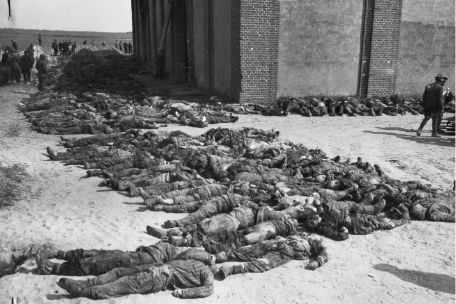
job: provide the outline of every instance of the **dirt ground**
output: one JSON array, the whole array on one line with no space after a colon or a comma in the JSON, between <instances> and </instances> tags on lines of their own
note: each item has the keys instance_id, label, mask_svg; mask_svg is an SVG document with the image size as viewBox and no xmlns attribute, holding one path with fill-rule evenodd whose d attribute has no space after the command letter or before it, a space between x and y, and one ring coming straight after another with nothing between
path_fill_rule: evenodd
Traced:
<instances>
[{"instance_id":1,"label":"dirt ground","mask_svg":"<svg viewBox=\"0 0 456 304\"><path fill-rule=\"evenodd\" d=\"M215 283L215 293L209 298L187 301L192 303L382 303L452 303L455 299L455 223L414 222L390 231L379 231L367 236L352 236L345 242L326 240L330 261L317 271L306 271L298 260L265 273L236 275ZM23 85L0 87L0 162L11 165L17 162L26 166L33 179L29 198L0 211L0 246L49 242L62 249L87 248L132 250L141 245L147 245L158 241L144 232L146 224L159 226L167 219L177 219L185 215L147 211L138 198L128 198L116 192L97 187L101 179L95 178L86 179L84 169L49 161L44 153L47 146L55 147L59 141L59 136L38 134L30 129L30 125L16 108L21 99L36 91L34 87ZM305 144L309 148L319 147L333 157L337 155L354 160L359 156L368 161L379 164L391 177L407 180L420 180L442 188L453 188L455 156L454 137L430 138L430 123L421 137L415 137L415 129L423 117L409 115L401 117L301 117L297 116L281 117L241 116L238 123L229 125L234 128L245 126L280 130L282 138ZM18 303L93 303L87 299L71 299L56 284L59 276L41 276L34 273L34 262L30 261L17 273L0 279L0 303L9 303L11 297L18 297ZM186 301L174 298L169 291L148 295L133 295L116 299L97 301L96 303L181 303ZM172 126L166 129L180 129L194 135L202 133L206 130Z\"/></svg>"}]
</instances>

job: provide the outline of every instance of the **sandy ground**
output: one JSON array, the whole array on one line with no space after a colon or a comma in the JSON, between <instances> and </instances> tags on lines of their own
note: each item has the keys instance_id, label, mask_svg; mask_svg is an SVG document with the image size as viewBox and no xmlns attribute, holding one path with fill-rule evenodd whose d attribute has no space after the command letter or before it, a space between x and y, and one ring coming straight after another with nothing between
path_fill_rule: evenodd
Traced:
<instances>
[{"instance_id":1,"label":"sandy ground","mask_svg":"<svg viewBox=\"0 0 456 304\"><path fill-rule=\"evenodd\" d=\"M209 298L187 301L193 303L424 303L453 303L455 298L455 225L451 223L414 222L390 231L379 231L367 236L352 236L344 243L325 240L330 256L328 263L316 271L306 271L298 260L265 273L236 275L215 283L215 293ZM185 215L147 211L137 198L132 199L97 186L99 178L84 179L85 171L80 168L49 161L44 153L46 146L58 146L58 136L39 134L31 131L29 124L15 107L22 98L35 91L33 87L22 85L0 87L0 161L6 164L23 163L33 178L30 197L0 211L0 245L50 242L63 249L88 248L133 250L138 246L152 244L157 240L144 233L146 224L159 226L167 219L175 219ZM422 117L408 115L401 117L327 117L323 118L242 116L237 124L229 127L250 126L281 131L282 138L302 143L310 148L319 147L332 156L341 155L343 160L347 157L354 159L359 156L368 161L379 164L392 177L409 180L420 180L444 188L453 187L455 157L454 138L446 137L439 139L430 138L430 124L419 139L413 134ZM34 273L34 262L30 260L20 272L0 279L0 303L7 303L13 297L18 297L18 303L93 303L87 299L71 299L56 284L59 276L41 276ZM181 303L186 301L172 297L170 291L151 295L134 295L96 303ZM169 129L180 129L193 134L203 133L205 129L190 129L172 125Z\"/></svg>"}]
</instances>

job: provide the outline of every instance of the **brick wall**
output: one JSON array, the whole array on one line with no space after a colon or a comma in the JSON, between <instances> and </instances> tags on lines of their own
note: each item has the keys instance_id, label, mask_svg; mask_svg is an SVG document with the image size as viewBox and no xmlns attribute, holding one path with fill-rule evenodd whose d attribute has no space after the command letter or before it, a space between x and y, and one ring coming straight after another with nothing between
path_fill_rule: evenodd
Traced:
<instances>
[{"instance_id":1,"label":"brick wall","mask_svg":"<svg viewBox=\"0 0 456 304\"><path fill-rule=\"evenodd\" d=\"M240 102L269 103L275 101L277 89L278 59L278 45L280 10L280 4L278 0L240 0L240 48L239 52L240 56L241 83Z\"/></svg>"},{"instance_id":2,"label":"brick wall","mask_svg":"<svg viewBox=\"0 0 456 304\"><path fill-rule=\"evenodd\" d=\"M361 33L360 52L360 57L358 79L358 95L363 97L367 96L368 85L369 81L369 74L370 60L372 39L372 35L374 16L374 6L375 0L364 0L363 6L363 12Z\"/></svg>"},{"instance_id":3,"label":"brick wall","mask_svg":"<svg viewBox=\"0 0 456 304\"><path fill-rule=\"evenodd\" d=\"M239 101L240 97L241 87L241 74L240 57L240 31L241 27L240 22L240 6L241 0L231 0L231 95L230 97L232 100Z\"/></svg>"},{"instance_id":4,"label":"brick wall","mask_svg":"<svg viewBox=\"0 0 456 304\"><path fill-rule=\"evenodd\" d=\"M389 95L394 94L398 57L402 5L402 0L365 0L363 31L361 46L360 79L358 93L363 97L381 95Z\"/></svg>"}]
</instances>

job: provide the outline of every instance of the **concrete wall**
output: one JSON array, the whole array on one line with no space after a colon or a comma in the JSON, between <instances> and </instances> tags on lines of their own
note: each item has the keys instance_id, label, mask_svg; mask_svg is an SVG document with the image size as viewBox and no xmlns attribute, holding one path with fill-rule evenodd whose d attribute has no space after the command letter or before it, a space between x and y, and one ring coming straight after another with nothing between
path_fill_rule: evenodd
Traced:
<instances>
[{"instance_id":1,"label":"concrete wall","mask_svg":"<svg viewBox=\"0 0 456 304\"><path fill-rule=\"evenodd\" d=\"M321 94L335 95L340 94L355 94L357 89L359 56L360 48L361 23L363 7L363 0L326 0L314 1L292 0L280 0L280 7L279 67L278 72L278 96Z\"/></svg>"},{"instance_id":2,"label":"concrete wall","mask_svg":"<svg viewBox=\"0 0 456 304\"><path fill-rule=\"evenodd\" d=\"M224 0L222 1L213 1L213 40L214 52L213 56L214 74L214 90L218 93L225 96L230 96L231 92L231 33L232 35L231 26L231 0Z\"/></svg>"},{"instance_id":3,"label":"concrete wall","mask_svg":"<svg viewBox=\"0 0 456 304\"><path fill-rule=\"evenodd\" d=\"M455 0L403 0L399 55L399 62L396 81L396 92L406 94L410 93L415 94L422 94L425 84L433 82L434 76L439 73L443 73L449 77L448 86L453 89L455 88L455 15Z\"/></svg>"}]
</instances>

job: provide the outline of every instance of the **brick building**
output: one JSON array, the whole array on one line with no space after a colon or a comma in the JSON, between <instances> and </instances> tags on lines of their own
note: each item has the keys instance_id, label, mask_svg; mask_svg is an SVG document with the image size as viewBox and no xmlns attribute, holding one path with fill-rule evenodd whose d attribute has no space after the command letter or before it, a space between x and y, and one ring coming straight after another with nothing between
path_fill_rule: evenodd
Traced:
<instances>
[{"instance_id":1,"label":"brick building","mask_svg":"<svg viewBox=\"0 0 456 304\"><path fill-rule=\"evenodd\" d=\"M172 79L188 81L198 87L213 91L220 95L243 102L270 103L279 96L298 96L323 94L372 96L396 93L421 93L424 84L430 82L437 73L445 73L454 83L454 0L236 0L132 0L133 36L137 56L146 60L157 70L164 70ZM166 59L157 61L158 57Z\"/></svg>"}]
</instances>

